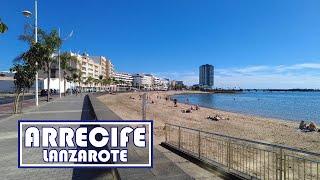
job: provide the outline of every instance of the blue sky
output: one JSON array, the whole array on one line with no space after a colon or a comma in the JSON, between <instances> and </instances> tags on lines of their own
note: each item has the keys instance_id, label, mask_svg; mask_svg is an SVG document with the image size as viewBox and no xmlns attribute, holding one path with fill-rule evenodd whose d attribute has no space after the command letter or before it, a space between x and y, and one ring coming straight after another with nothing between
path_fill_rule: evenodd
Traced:
<instances>
[{"instance_id":1,"label":"blue sky","mask_svg":"<svg viewBox=\"0 0 320 180\"><path fill-rule=\"evenodd\" d=\"M92 55L101 55L110 57L115 65L117 71L133 73L140 72L152 73L173 79L183 80L188 84L198 83L198 66L207 63L214 65L216 69L215 78L215 85L221 87L230 87L239 86L243 88L320 88L320 0L271 0L265 1L247 0L107 0L86 1L82 0L61 0L49 1L39 0L39 26L46 30L60 27L64 36L74 29L74 36L66 41L62 50L78 52L86 52ZM23 17L20 12L25 9L33 9L33 0L2 0L0 17L9 27L9 32L0 35L0 70L8 70L16 56L27 48L25 44L17 39L18 35L23 33L24 24L32 21Z\"/></svg>"}]
</instances>

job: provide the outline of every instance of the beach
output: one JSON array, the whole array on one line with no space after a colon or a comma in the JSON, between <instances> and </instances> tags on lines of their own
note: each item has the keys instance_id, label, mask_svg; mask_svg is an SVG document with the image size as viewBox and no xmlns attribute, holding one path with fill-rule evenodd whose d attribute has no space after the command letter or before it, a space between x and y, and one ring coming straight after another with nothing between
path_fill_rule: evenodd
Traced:
<instances>
[{"instance_id":1,"label":"beach","mask_svg":"<svg viewBox=\"0 0 320 180\"><path fill-rule=\"evenodd\" d=\"M313 152L320 152L320 132L302 132L298 129L299 125L299 122L270 118L267 118L230 112L207 108L202 107L198 110L192 110L191 113L183 113L182 111L190 108L191 105L180 103L175 108L173 101L166 100L166 97L176 94L187 93L200 93L196 91L165 91L161 92L148 92L148 98L146 119L154 120L154 129L155 143L161 143L164 139L164 129L165 123L168 123L178 125L231 136L241 138L289 146ZM144 93L138 92L133 92L131 93L119 93L115 95L109 94L98 97L101 101L122 118L131 120L142 119L142 101L140 96ZM217 115L222 118L218 121L214 121L206 118L209 116L213 117Z\"/></svg>"}]
</instances>

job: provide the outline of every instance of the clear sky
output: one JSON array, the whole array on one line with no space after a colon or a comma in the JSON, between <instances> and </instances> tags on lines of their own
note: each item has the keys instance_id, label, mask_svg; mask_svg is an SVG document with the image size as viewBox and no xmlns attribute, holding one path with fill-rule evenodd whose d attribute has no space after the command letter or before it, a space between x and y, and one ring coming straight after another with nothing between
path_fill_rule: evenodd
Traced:
<instances>
[{"instance_id":1,"label":"clear sky","mask_svg":"<svg viewBox=\"0 0 320 180\"><path fill-rule=\"evenodd\" d=\"M161 76L184 81L188 84L198 83L198 66L207 63L215 66L215 85L221 87L230 87L239 86L243 88L320 88L320 0L268 0L264 1L254 0L111 0L57 0L51 1L39 0L39 26L46 30L60 27L64 36L74 29L74 36L66 41L63 46L64 51L86 52L92 55L101 55L110 57L115 65L117 71L133 73L140 72L153 73ZM33 10L33 0L1 0L0 18L9 26L9 32L0 35L0 70L8 70L14 58L26 49L26 45L17 39L18 35L23 33L24 23L32 23L32 19L25 19L20 12L25 9Z\"/></svg>"}]
</instances>

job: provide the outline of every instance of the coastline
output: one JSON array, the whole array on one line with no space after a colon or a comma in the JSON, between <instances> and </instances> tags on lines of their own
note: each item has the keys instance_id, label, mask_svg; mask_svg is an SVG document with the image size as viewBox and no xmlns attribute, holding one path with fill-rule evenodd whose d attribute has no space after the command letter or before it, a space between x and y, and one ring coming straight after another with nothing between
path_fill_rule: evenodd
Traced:
<instances>
[{"instance_id":1,"label":"coastline","mask_svg":"<svg viewBox=\"0 0 320 180\"><path fill-rule=\"evenodd\" d=\"M189 113L180 112L184 109L190 108L191 104L178 103L178 107L174 107L173 102L169 100L165 101L165 97L180 94L192 94L199 93L199 91L164 91L162 92L147 92L150 98L147 107L147 119L151 119L154 120L154 128L155 140L160 142L164 140L164 133L163 129L165 123L175 124L227 135L241 138L289 146L313 152L320 152L320 132L310 132L306 133L298 130L299 122L281 119L263 117L227 111L204 107L200 107L200 110ZM120 93L116 95L105 95L98 97L99 99L117 114L124 119L141 119L141 99L138 97L143 93L139 92L134 92L132 93ZM215 114L223 118L218 121L214 121L206 119L207 116L215 116ZM152 105L151 101L155 101Z\"/></svg>"},{"instance_id":2,"label":"coastline","mask_svg":"<svg viewBox=\"0 0 320 180\"><path fill-rule=\"evenodd\" d=\"M194 106L198 105L200 107L210 109L217 111L219 111L223 112L236 114L240 115L247 116L254 118L260 118L273 120L277 121L281 121L285 123L298 123L299 126L299 120L289 119L282 119L274 117L268 117L260 115L258 115L242 112L238 112L230 110L226 110L213 107L206 106L190 103L189 104L181 102L178 101L179 104L182 104L190 106ZM168 96L171 98L176 95L180 95L197 94L203 94L201 93L177 93L179 94L175 94ZM172 98L171 100L173 100Z\"/></svg>"}]
</instances>

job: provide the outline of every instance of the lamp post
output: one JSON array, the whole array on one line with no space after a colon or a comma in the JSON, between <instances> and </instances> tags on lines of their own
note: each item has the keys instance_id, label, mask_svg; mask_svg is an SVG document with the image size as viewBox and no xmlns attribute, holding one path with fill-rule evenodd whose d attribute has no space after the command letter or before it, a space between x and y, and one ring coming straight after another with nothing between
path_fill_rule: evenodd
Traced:
<instances>
[{"instance_id":1,"label":"lamp post","mask_svg":"<svg viewBox=\"0 0 320 180\"><path fill-rule=\"evenodd\" d=\"M36 13L38 13L37 0L35 0L35 5L34 3L35 9L35 20L34 24L35 32L34 39L35 37L35 43L39 42L38 41L38 25L37 18L38 14ZM39 105L38 100L38 71L36 71L36 75L35 79L36 81L35 86L36 90L35 88L35 94L36 106L38 106ZM33 14L29 11L26 11L26 10L22 12L24 16L29 17L33 16L31 15ZM36 62L36 66L38 66L38 62ZM48 88L49 90L49 87ZM48 92L49 94L49 91Z\"/></svg>"},{"instance_id":2,"label":"lamp post","mask_svg":"<svg viewBox=\"0 0 320 180\"><path fill-rule=\"evenodd\" d=\"M59 96L61 99L61 69L60 54L60 49L59 47L58 54L58 60L59 74ZM59 37L60 39L60 27L58 31ZM65 92L65 89L64 90Z\"/></svg>"}]
</instances>

